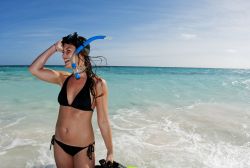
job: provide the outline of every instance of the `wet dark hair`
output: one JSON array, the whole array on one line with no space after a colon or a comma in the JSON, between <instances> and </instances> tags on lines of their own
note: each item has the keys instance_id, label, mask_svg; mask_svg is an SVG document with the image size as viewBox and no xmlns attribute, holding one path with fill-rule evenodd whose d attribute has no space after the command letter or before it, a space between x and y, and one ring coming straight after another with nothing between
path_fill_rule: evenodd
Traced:
<instances>
[{"instance_id":1,"label":"wet dark hair","mask_svg":"<svg viewBox=\"0 0 250 168\"><path fill-rule=\"evenodd\" d=\"M78 58L83 61L84 61L85 66L86 66L86 70L87 76L91 79L90 84L90 88L92 96L93 94L94 99L103 95L103 93L99 94L101 95L96 96L96 94L94 90L94 87L96 83L94 79L95 77L97 80L97 82L101 82L101 86L102 84L102 79L93 72L92 67L91 60L89 55L90 51L90 45L87 45L83 51L78 55ZM78 36L77 32L72 33L62 38L62 44L64 47L64 44L69 44L73 45L77 48L84 43L87 39L81 36ZM84 57L84 60L80 57L80 55ZM98 58L99 56L95 57ZM79 66L79 61L78 64Z\"/></svg>"},{"instance_id":2,"label":"wet dark hair","mask_svg":"<svg viewBox=\"0 0 250 168\"><path fill-rule=\"evenodd\" d=\"M62 38L62 44L63 46L66 42L66 44L71 44L75 46L77 48L84 43L87 39L81 36L78 36L77 32L73 32L75 33L69 34L69 35ZM90 51L90 45L88 44L80 54L84 56L89 55Z\"/></svg>"}]
</instances>

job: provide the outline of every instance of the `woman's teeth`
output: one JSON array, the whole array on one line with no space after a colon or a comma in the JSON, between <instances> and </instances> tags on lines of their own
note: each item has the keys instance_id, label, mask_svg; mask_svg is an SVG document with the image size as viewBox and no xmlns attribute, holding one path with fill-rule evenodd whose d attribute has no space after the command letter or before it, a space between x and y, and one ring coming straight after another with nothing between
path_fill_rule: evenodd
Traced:
<instances>
[{"instance_id":1,"label":"woman's teeth","mask_svg":"<svg viewBox=\"0 0 250 168\"><path fill-rule=\"evenodd\" d=\"M65 60L65 63L69 62L71 60Z\"/></svg>"}]
</instances>

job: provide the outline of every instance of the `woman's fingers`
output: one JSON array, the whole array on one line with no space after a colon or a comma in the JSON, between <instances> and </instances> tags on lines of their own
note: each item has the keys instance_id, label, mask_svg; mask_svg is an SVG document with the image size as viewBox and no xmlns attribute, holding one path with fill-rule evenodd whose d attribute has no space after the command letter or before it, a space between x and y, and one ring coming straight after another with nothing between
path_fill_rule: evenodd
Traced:
<instances>
[{"instance_id":1,"label":"woman's fingers","mask_svg":"<svg viewBox=\"0 0 250 168\"><path fill-rule=\"evenodd\" d=\"M60 40L56 42L55 45L56 51L61 52L63 51L62 40Z\"/></svg>"}]
</instances>

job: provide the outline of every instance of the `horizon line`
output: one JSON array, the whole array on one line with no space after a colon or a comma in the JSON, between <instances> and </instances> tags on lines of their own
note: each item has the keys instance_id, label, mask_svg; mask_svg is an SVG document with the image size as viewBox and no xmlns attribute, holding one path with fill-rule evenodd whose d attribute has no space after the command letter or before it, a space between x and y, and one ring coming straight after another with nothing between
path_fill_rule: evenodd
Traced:
<instances>
[{"instance_id":1,"label":"horizon line","mask_svg":"<svg viewBox=\"0 0 250 168\"><path fill-rule=\"evenodd\" d=\"M124 65L101 65L97 66L92 66L95 67L122 67L126 68L127 66L127 68L131 67L142 68L181 68L186 69L184 68L189 69L229 69L246 70L250 70L250 68L237 68L221 67L190 67L186 66L188 67L182 66L151 66L135 65L130 65L132 66ZM27 67L31 64L22 65L14 64L16 65L12 64L14 65L0 65L0 67ZM51 67L54 66L64 67L64 65L49 64L51 65L44 65L47 66Z\"/></svg>"}]
</instances>

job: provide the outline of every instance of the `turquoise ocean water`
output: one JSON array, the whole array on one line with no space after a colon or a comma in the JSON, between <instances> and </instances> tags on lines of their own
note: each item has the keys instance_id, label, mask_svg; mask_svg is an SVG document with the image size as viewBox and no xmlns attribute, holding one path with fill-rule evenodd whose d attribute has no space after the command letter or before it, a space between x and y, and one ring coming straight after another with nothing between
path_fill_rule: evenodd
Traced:
<instances>
[{"instance_id":1,"label":"turquoise ocean water","mask_svg":"<svg viewBox=\"0 0 250 168\"><path fill-rule=\"evenodd\" d=\"M128 165L133 165L139 168L250 168L250 70L224 69L180 68L120 67L99 67L96 72L107 81L109 92L109 110L113 135L115 155L115 160ZM16 167L39 168L45 167L50 168L55 167L53 152L49 150L50 139L53 134L58 112L57 96L60 90L59 86L43 82L37 79L30 74L27 67L3 66L0 71L0 168ZM105 158L106 151L96 120L96 112L94 112L93 123L96 141L96 164L99 159ZM57 70L66 70L61 66L52 66L51 68Z\"/></svg>"}]
</instances>

